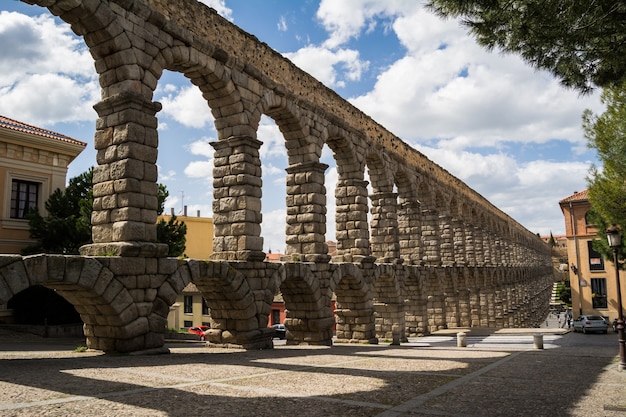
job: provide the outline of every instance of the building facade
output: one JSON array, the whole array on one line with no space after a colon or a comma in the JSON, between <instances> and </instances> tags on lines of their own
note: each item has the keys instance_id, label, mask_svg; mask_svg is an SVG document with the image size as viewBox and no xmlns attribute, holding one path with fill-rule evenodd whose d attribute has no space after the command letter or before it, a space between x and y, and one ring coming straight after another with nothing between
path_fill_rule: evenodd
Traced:
<instances>
[{"instance_id":1,"label":"building facade","mask_svg":"<svg viewBox=\"0 0 626 417\"><path fill-rule=\"evenodd\" d=\"M56 132L26 124L0 115L0 254L20 254L23 249L34 242L30 237L28 221L26 215L30 208L37 207L41 213L45 213L45 203L54 190L65 188L68 165L85 149L86 143L77 140ZM11 321L12 313L5 304L0 304L0 321Z\"/></svg>"},{"instance_id":2,"label":"building facade","mask_svg":"<svg viewBox=\"0 0 626 417\"><path fill-rule=\"evenodd\" d=\"M203 325L210 325L210 311L200 292L194 284L190 283L184 289L177 297L176 302L170 307L170 311L168 315L168 328L175 329L181 329ZM199 212L194 216L187 216L187 207L185 206L183 210L183 214L176 216L177 220L184 223L187 227L186 236L186 244L184 254L185 257L203 260L208 260L212 252L212 247L214 232L212 218L205 217L201 217ZM172 215L160 215L158 220L162 219L167 222L171 219Z\"/></svg>"},{"instance_id":3,"label":"building facade","mask_svg":"<svg viewBox=\"0 0 626 417\"><path fill-rule=\"evenodd\" d=\"M575 318L583 314L591 314L604 316L611 321L617 317L617 295L615 271L615 266L611 260L603 259L600 253L593 249L593 241L596 237L597 229L589 220L588 214L592 207L587 196L587 190L576 193L560 201L559 204L564 216L567 241L567 251L570 264L569 269L572 298L572 310ZM621 288L626 288L626 282L621 272L620 277Z\"/></svg>"},{"instance_id":4,"label":"building facade","mask_svg":"<svg viewBox=\"0 0 626 417\"><path fill-rule=\"evenodd\" d=\"M27 246L33 243L29 235L29 227L25 215L31 207L37 206L41 213L45 212L45 202L55 189L64 189L68 166L85 148L85 143L55 132L30 125L0 115L0 182L1 186L0 199L0 253L9 254L18 254Z\"/></svg>"}]
</instances>

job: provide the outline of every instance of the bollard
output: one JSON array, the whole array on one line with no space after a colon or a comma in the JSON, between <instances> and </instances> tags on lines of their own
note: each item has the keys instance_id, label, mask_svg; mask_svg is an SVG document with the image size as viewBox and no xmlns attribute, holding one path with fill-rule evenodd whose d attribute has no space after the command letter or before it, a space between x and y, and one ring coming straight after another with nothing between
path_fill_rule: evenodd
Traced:
<instances>
[{"instance_id":1,"label":"bollard","mask_svg":"<svg viewBox=\"0 0 626 417\"><path fill-rule=\"evenodd\" d=\"M537 335L533 335L534 345L534 349L543 349L543 334L535 334Z\"/></svg>"},{"instance_id":2,"label":"bollard","mask_svg":"<svg viewBox=\"0 0 626 417\"><path fill-rule=\"evenodd\" d=\"M461 332L457 333L457 347L465 347L467 346L466 337L466 333L464 332Z\"/></svg>"},{"instance_id":3,"label":"bollard","mask_svg":"<svg viewBox=\"0 0 626 417\"><path fill-rule=\"evenodd\" d=\"M392 327L392 341L391 345L400 345L400 329L399 325L395 324Z\"/></svg>"}]
</instances>

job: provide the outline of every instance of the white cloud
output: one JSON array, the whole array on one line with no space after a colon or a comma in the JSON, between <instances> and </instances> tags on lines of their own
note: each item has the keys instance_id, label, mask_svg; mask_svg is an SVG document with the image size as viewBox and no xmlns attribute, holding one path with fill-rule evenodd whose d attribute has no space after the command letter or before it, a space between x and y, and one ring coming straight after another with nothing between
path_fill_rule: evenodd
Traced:
<instances>
[{"instance_id":1,"label":"white cloud","mask_svg":"<svg viewBox=\"0 0 626 417\"><path fill-rule=\"evenodd\" d=\"M185 175L192 178L201 178L206 179L207 182L212 182L213 160L207 160L205 161L194 161L189 163L184 170Z\"/></svg>"},{"instance_id":2,"label":"white cloud","mask_svg":"<svg viewBox=\"0 0 626 417\"><path fill-rule=\"evenodd\" d=\"M37 125L46 125L60 122L93 120L98 116L91 107L97 100L96 97L99 91L94 88L93 84L82 84L73 79L59 74L49 73L45 74L35 74L18 82L11 87L0 87L0 114L8 115L13 118Z\"/></svg>"},{"instance_id":3,"label":"white cloud","mask_svg":"<svg viewBox=\"0 0 626 417\"><path fill-rule=\"evenodd\" d=\"M213 123L213 117L207 102L202 96L201 92L196 86L187 86L173 91L168 89L169 94L159 99L163 106L161 115L168 116L185 126L196 128L202 128Z\"/></svg>"},{"instance_id":4,"label":"white cloud","mask_svg":"<svg viewBox=\"0 0 626 417\"><path fill-rule=\"evenodd\" d=\"M514 156L501 153L484 155L463 151L456 151L420 146L419 150L484 196L497 207L535 233L547 234L551 231L562 233L564 229L564 220L558 204L559 200L586 188L585 180L591 162L560 162L539 159L527 162L518 162Z\"/></svg>"},{"instance_id":5,"label":"white cloud","mask_svg":"<svg viewBox=\"0 0 626 417\"><path fill-rule=\"evenodd\" d=\"M232 13L232 9L228 8L225 4L225 0L198 0L202 3L216 10L218 14L230 21L233 21Z\"/></svg>"},{"instance_id":6,"label":"white cloud","mask_svg":"<svg viewBox=\"0 0 626 417\"><path fill-rule=\"evenodd\" d=\"M346 42L351 38L357 38L362 30L371 32L378 23L374 18L383 19L392 17L404 10L412 10L419 6L421 2L410 2L399 0L388 0L384 1L372 0L345 0L341 1L329 0L322 0L317 12L317 17L330 35L329 39L323 45L328 48L335 48Z\"/></svg>"},{"instance_id":7,"label":"white cloud","mask_svg":"<svg viewBox=\"0 0 626 417\"><path fill-rule=\"evenodd\" d=\"M272 119L264 115L261 118L257 131L257 139L264 142L259 151L262 163L268 158L273 158L277 157L284 161L285 166L287 161L285 145L285 141L283 136L273 119Z\"/></svg>"},{"instance_id":8,"label":"white cloud","mask_svg":"<svg viewBox=\"0 0 626 417\"><path fill-rule=\"evenodd\" d=\"M282 208L263 213L263 218L261 235L264 240L263 248L267 253L271 249L272 253L285 253L286 245L286 238L285 234L286 226L286 210Z\"/></svg>"},{"instance_id":9,"label":"white cloud","mask_svg":"<svg viewBox=\"0 0 626 417\"><path fill-rule=\"evenodd\" d=\"M214 152L214 148L209 143L215 140L212 138L204 138L193 142L187 146L189 152L193 155L197 155L204 156L208 158L213 158Z\"/></svg>"},{"instance_id":10,"label":"white cloud","mask_svg":"<svg viewBox=\"0 0 626 417\"><path fill-rule=\"evenodd\" d=\"M277 27L279 31L285 32L288 30L288 26L286 20L287 19L283 16L281 16L278 23L277 22Z\"/></svg>"},{"instance_id":11,"label":"white cloud","mask_svg":"<svg viewBox=\"0 0 626 417\"><path fill-rule=\"evenodd\" d=\"M291 60L299 67L308 72L317 79L329 87L333 88L345 86L346 80L351 81L356 81L360 80L363 73L369 66L369 62L360 60L358 51L350 49L340 49L334 50L324 47L310 45L301 49L294 53L285 53L284 56Z\"/></svg>"},{"instance_id":12,"label":"white cloud","mask_svg":"<svg viewBox=\"0 0 626 417\"><path fill-rule=\"evenodd\" d=\"M2 11L0 15L0 101L0 113L21 120L36 124L51 124L56 122L81 121L93 120L97 117L92 107L100 98L98 85L93 60L82 40L73 35L68 25L64 23L57 24L52 16L46 15L32 17L17 13Z\"/></svg>"},{"instance_id":13,"label":"white cloud","mask_svg":"<svg viewBox=\"0 0 626 417\"><path fill-rule=\"evenodd\" d=\"M336 241L336 219L335 221L336 206L335 191L338 180L338 175L336 166L332 166L327 170L325 174L326 202L327 213L326 216L327 223L326 236L326 241Z\"/></svg>"},{"instance_id":14,"label":"white cloud","mask_svg":"<svg viewBox=\"0 0 626 417\"><path fill-rule=\"evenodd\" d=\"M158 169L159 174L158 174L160 183L161 182L167 181L171 181L175 180L176 173L174 170L170 170L166 172L162 171L159 166Z\"/></svg>"}]
</instances>

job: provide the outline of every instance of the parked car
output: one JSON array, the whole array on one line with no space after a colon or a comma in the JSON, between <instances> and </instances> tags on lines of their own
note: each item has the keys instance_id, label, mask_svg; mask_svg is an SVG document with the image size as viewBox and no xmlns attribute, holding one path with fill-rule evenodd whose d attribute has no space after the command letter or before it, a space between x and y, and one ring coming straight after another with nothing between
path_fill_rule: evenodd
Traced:
<instances>
[{"instance_id":1,"label":"parked car","mask_svg":"<svg viewBox=\"0 0 626 417\"><path fill-rule=\"evenodd\" d=\"M206 331L210 329L210 327L209 326L202 325L202 326L189 327L188 331L190 333L196 334L200 336L204 336L205 332Z\"/></svg>"},{"instance_id":2,"label":"parked car","mask_svg":"<svg viewBox=\"0 0 626 417\"><path fill-rule=\"evenodd\" d=\"M285 339L286 335L286 327L282 324L275 324L271 326L274 330L275 332L274 337L277 337L282 340L283 339Z\"/></svg>"},{"instance_id":3,"label":"parked car","mask_svg":"<svg viewBox=\"0 0 626 417\"><path fill-rule=\"evenodd\" d=\"M580 331L584 333L593 332L601 332L606 334L608 327L608 323L602 316L590 315L582 315L573 321L573 326L574 332Z\"/></svg>"}]
</instances>

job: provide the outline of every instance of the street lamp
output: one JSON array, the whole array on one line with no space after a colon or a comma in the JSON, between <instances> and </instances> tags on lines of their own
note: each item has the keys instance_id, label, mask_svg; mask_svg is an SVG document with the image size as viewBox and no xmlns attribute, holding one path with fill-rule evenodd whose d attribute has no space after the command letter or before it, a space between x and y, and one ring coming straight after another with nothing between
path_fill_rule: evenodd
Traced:
<instances>
[{"instance_id":1,"label":"street lamp","mask_svg":"<svg viewBox=\"0 0 626 417\"><path fill-rule=\"evenodd\" d=\"M613 249L616 281L617 299L617 311L618 309L617 325L620 362L617 369L621 370L626 369L626 342L624 336L624 321L622 307L621 290L619 274L618 251L621 246L621 236L618 228L614 225L605 230L607 237L609 246Z\"/></svg>"}]
</instances>

